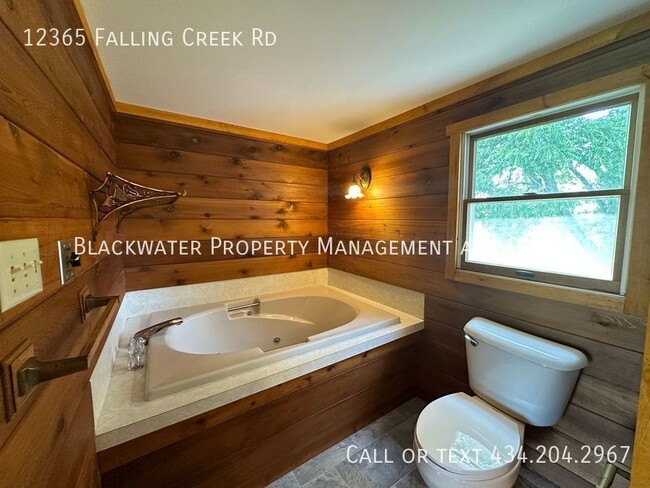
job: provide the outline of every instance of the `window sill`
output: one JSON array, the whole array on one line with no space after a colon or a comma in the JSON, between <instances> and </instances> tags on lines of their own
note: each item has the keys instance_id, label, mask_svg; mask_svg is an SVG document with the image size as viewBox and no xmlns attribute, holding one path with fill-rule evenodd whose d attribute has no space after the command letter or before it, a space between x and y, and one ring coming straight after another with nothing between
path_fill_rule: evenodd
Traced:
<instances>
[{"instance_id":1,"label":"window sill","mask_svg":"<svg viewBox=\"0 0 650 488\"><path fill-rule=\"evenodd\" d=\"M457 269L446 272L446 277L451 280L513 292L547 299L619 312L624 312L625 296L589 290L584 290L563 286L529 281L513 278Z\"/></svg>"}]
</instances>

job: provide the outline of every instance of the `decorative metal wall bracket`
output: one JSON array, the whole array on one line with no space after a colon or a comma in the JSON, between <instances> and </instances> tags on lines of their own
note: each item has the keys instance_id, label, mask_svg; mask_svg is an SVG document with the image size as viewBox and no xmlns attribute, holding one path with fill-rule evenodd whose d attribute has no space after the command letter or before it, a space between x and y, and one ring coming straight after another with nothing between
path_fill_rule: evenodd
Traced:
<instances>
[{"instance_id":1,"label":"decorative metal wall bracket","mask_svg":"<svg viewBox=\"0 0 650 488\"><path fill-rule=\"evenodd\" d=\"M110 215L117 214L116 231L119 227L124 217L139 209L160 205L169 205L177 201L179 197L184 196L186 192L165 191L141 185L130 181L111 173L107 171L105 180L99 188L90 191L90 198L92 203L94 219L93 228L93 239L96 239L99 227Z\"/></svg>"}]
</instances>

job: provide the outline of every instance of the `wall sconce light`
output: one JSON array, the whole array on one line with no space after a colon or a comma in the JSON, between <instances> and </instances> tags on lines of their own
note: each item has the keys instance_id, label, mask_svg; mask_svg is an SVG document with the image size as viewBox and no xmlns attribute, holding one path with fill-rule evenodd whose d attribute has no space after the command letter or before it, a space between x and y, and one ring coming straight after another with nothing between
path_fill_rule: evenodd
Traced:
<instances>
[{"instance_id":1,"label":"wall sconce light","mask_svg":"<svg viewBox=\"0 0 650 488\"><path fill-rule=\"evenodd\" d=\"M362 198L364 195L362 191L368 189L370 185L371 181L371 171L369 167L364 167L360 172L353 175L352 182L345 197L347 199L355 199Z\"/></svg>"}]
</instances>

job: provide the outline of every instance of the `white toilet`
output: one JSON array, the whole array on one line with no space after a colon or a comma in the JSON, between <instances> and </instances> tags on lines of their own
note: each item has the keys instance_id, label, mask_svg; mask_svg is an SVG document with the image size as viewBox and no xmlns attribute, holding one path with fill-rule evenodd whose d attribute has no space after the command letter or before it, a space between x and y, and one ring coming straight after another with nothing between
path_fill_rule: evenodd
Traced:
<instances>
[{"instance_id":1,"label":"white toilet","mask_svg":"<svg viewBox=\"0 0 650 488\"><path fill-rule=\"evenodd\" d=\"M470 385L477 396L455 393L435 400L423 410L417 421L414 437L414 448L421 454L416 465L428 488L480 487L485 488L510 488L515 484L521 464L519 453L523 445L524 425L547 426L555 425L564 412L581 369L589 363L586 356L578 350L521 332L483 318L473 318L464 327Z\"/></svg>"}]
</instances>

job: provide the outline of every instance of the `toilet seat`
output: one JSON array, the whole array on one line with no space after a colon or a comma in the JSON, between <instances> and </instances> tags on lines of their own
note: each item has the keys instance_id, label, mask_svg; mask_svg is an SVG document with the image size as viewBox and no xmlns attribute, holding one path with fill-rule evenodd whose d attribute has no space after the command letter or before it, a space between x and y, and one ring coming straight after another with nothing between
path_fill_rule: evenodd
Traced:
<instances>
[{"instance_id":1,"label":"toilet seat","mask_svg":"<svg viewBox=\"0 0 650 488\"><path fill-rule=\"evenodd\" d=\"M455 477L471 481L482 481L492 479L507 474L519 461L517 455L522 445L524 424L504 414L477 397L471 397L463 393L456 393L441 398L429 404L421 413L416 424L415 439L417 445L426 451L427 461L435 464Z\"/></svg>"}]
</instances>

